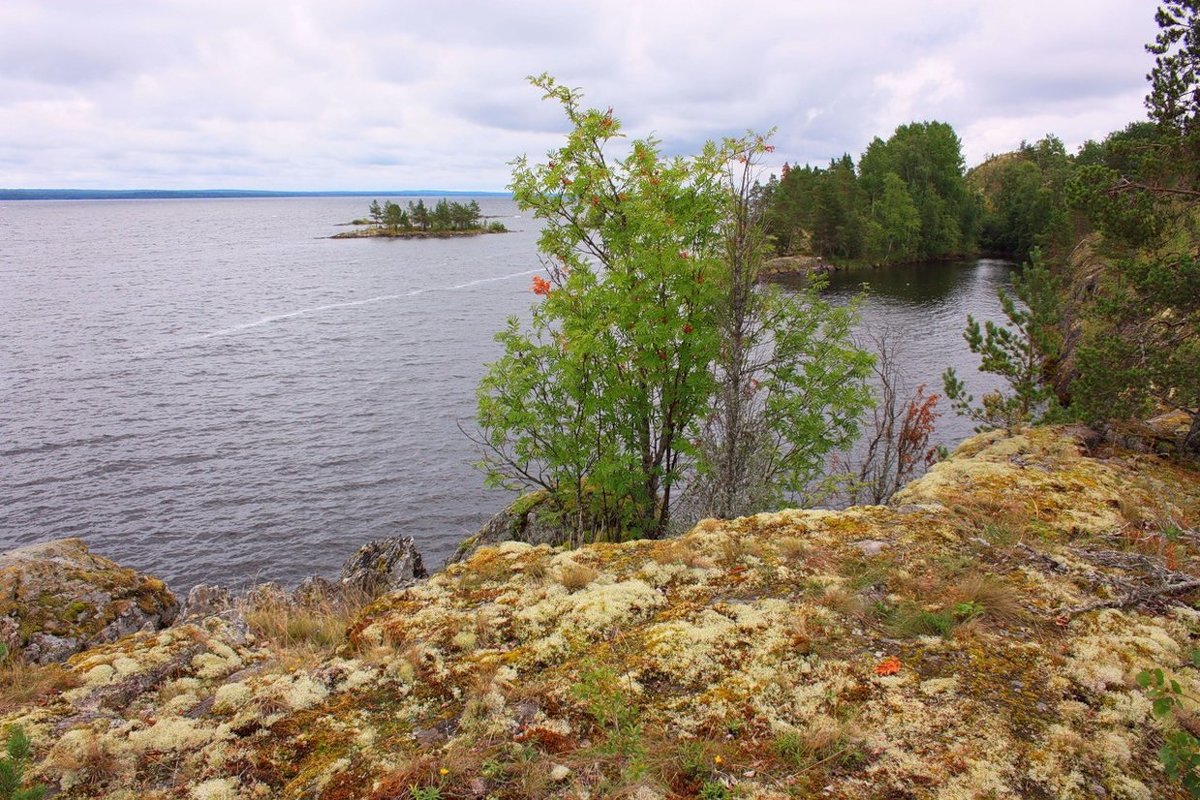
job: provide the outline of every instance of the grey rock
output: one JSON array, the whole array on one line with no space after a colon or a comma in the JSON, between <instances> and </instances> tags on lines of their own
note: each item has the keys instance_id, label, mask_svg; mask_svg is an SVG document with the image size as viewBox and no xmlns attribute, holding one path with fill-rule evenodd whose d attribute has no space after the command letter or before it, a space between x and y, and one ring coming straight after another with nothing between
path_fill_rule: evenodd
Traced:
<instances>
[{"instance_id":1,"label":"grey rock","mask_svg":"<svg viewBox=\"0 0 1200 800\"><path fill-rule=\"evenodd\" d=\"M535 546L545 544L554 547L566 545L571 542L571 532L555 522L551 515L547 514L545 506L547 495L540 491L520 497L503 510L495 515L477 532L463 541L456 552L447 561L447 565L466 560L480 547L494 545L510 541L524 542Z\"/></svg>"},{"instance_id":2,"label":"grey rock","mask_svg":"<svg viewBox=\"0 0 1200 800\"><path fill-rule=\"evenodd\" d=\"M190 590L180 612L179 621L196 621L227 613L234 607L234 600L231 591L226 587L220 585L204 584L198 584Z\"/></svg>"},{"instance_id":3,"label":"grey rock","mask_svg":"<svg viewBox=\"0 0 1200 800\"><path fill-rule=\"evenodd\" d=\"M890 546L888 542L873 540L859 540L851 544L861 550L865 555L872 556L878 555L886 548Z\"/></svg>"},{"instance_id":4,"label":"grey rock","mask_svg":"<svg viewBox=\"0 0 1200 800\"><path fill-rule=\"evenodd\" d=\"M242 604L249 608L269 608L286 606L290 603L288 594L279 583L271 581L254 585L248 589L242 599Z\"/></svg>"},{"instance_id":5,"label":"grey rock","mask_svg":"<svg viewBox=\"0 0 1200 800\"><path fill-rule=\"evenodd\" d=\"M339 577L342 587L347 591L357 592L366 597L372 597L407 586L429 577L411 536L402 536L372 541L363 546L344 563Z\"/></svg>"},{"instance_id":6,"label":"grey rock","mask_svg":"<svg viewBox=\"0 0 1200 800\"><path fill-rule=\"evenodd\" d=\"M291 596L292 603L303 608L317 608L341 603L344 597L345 590L341 585L320 576L311 576L304 579L294 591Z\"/></svg>"},{"instance_id":7,"label":"grey rock","mask_svg":"<svg viewBox=\"0 0 1200 800\"><path fill-rule=\"evenodd\" d=\"M119 565L108 559L91 553L83 540L73 538L30 545L0 553L0 638L10 650L37 664L61 661L86 648L144 630L158 630L172 623L178 612L180 604L162 581Z\"/></svg>"}]
</instances>

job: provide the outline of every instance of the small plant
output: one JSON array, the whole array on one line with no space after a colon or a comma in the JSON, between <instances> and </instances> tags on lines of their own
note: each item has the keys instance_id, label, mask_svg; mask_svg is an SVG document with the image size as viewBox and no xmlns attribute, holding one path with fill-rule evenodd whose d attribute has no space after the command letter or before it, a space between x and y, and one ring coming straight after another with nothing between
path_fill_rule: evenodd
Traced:
<instances>
[{"instance_id":1,"label":"small plant","mask_svg":"<svg viewBox=\"0 0 1200 800\"><path fill-rule=\"evenodd\" d=\"M810 749L801 734L790 732L786 732L777 736L773 742L771 748L774 754L782 760L796 767L804 767L809 760Z\"/></svg>"},{"instance_id":2,"label":"small plant","mask_svg":"<svg viewBox=\"0 0 1200 800\"><path fill-rule=\"evenodd\" d=\"M698 741L688 741L680 745L677 756L677 760L680 772L689 779L695 781L707 780L711 774L711 758L708 747L703 743Z\"/></svg>"},{"instance_id":3,"label":"small plant","mask_svg":"<svg viewBox=\"0 0 1200 800\"><path fill-rule=\"evenodd\" d=\"M991 521L984 524L982 532L982 538L994 546L999 547L1008 547L1017 543L1020 538L1019 534L1009 525L997 522Z\"/></svg>"},{"instance_id":4,"label":"small plant","mask_svg":"<svg viewBox=\"0 0 1200 800\"><path fill-rule=\"evenodd\" d=\"M727 800L730 796L729 790L721 783L717 781L709 780L704 783L701 787L698 796L702 800Z\"/></svg>"},{"instance_id":5,"label":"small plant","mask_svg":"<svg viewBox=\"0 0 1200 800\"><path fill-rule=\"evenodd\" d=\"M802 731L790 731L781 733L771 742L771 749L776 758L793 769L802 772L819 769L839 769L852 768L862 763L863 755L858 744L850 734L849 722L845 720L838 722L828 719L822 725L819 719Z\"/></svg>"},{"instance_id":6,"label":"small plant","mask_svg":"<svg viewBox=\"0 0 1200 800\"><path fill-rule=\"evenodd\" d=\"M583 702L589 714L606 734L605 749L614 753L641 756L641 728L638 708L620 685L620 679L610 668L602 666L588 666L581 671L579 682L572 686L572 693L575 698Z\"/></svg>"},{"instance_id":7,"label":"small plant","mask_svg":"<svg viewBox=\"0 0 1200 800\"><path fill-rule=\"evenodd\" d=\"M4 757L0 757L0 800L41 800L47 791L43 785L34 785L22 788L25 783L24 773L30 762L32 750L31 743L23 728L15 725L8 728Z\"/></svg>"},{"instance_id":8,"label":"small plant","mask_svg":"<svg viewBox=\"0 0 1200 800\"><path fill-rule=\"evenodd\" d=\"M646 743L640 718L641 710L621 684L621 677L606 665L585 664L579 672L579 681L571 687L571 694L582 703L598 727L599 739L593 747L597 754L607 757L612 769L605 769L600 791L600 796L614 796L605 792L621 787L627 787L643 779L648 769Z\"/></svg>"},{"instance_id":9,"label":"small plant","mask_svg":"<svg viewBox=\"0 0 1200 800\"><path fill-rule=\"evenodd\" d=\"M440 787L436 786L429 786L421 787L413 786L410 790L410 794L411 800L442 800L442 795Z\"/></svg>"},{"instance_id":10,"label":"small plant","mask_svg":"<svg viewBox=\"0 0 1200 800\"><path fill-rule=\"evenodd\" d=\"M999 428L1013 429L1038 421L1050 421L1060 413L1053 390L1046 380L1045 366L1059 357L1061 349L1061 335L1058 330L1058 280L1042 262L1036 249L1021 275L1013 278L1014 297L1001 289L997 292L1008 324L998 325L989 319L982 327L970 314L964 336L971 351L981 356L981 371L1003 377L1012 393L990 392L981 398L982 406L977 406L953 368L947 369L943 376L944 391L956 412L978 423L977 431Z\"/></svg>"},{"instance_id":11,"label":"small plant","mask_svg":"<svg viewBox=\"0 0 1200 800\"><path fill-rule=\"evenodd\" d=\"M979 616L983 614L985 609L979 602L973 601L955 603L952 611L954 619L960 622L964 622Z\"/></svg>"},{"instance_id":12,"label":"small plant","mask_svg":"<svg viewBox=\"0 0 1200 800\"><path fill-rule=\"evenodd\" d=\"M1192 797L1200 797L1200 741L1189 731L1180 729L1167 735L1158 756L1168 775L1182 783ZM1154 716L1160 719L1173 716L1177 710L1182 710L1184 698L1196 703L1196 698L1184 692L1177 680L1167 678L1161 668L1141 671L1136 677L1136 682L1152 700ZM1191 654L1192 665L1200 669L1200 650L1193 650Z\"/></svg>"},{"instance_id":13,"label":"small plant","mask_svg":"<svg viewBox=\"0 0 1200 800\"><path fill-rule=\"evenodd\" d=\"M929 611L906 603L890 610L887 621L892 634L902 638L933 635L945 637L951 633L957 622L955 616L950 611Z\"/></svg>"}]
</instances>

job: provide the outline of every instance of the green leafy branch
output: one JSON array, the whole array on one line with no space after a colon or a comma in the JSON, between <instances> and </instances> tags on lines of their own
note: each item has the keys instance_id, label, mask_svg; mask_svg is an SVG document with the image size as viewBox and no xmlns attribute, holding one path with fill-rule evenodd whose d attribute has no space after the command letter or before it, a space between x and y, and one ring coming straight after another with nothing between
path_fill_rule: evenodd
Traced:
<instances>
[{"instance_id":1,"label":"green leafy branch","mask_svg":"<svg viewBox=\"0 0 1200 800\"><path fill-rule=\"evenodd\" d=\"M1200 740L1188 730L1180 729L1167 734L1158 755L1168 775L1182 783L1192 797L1200 797ZM1141 671L1136 677L1136 682L1147 694L1152 701L1153 714L1156 718L1163 719L1174 716L1177 710L1181 711L1185 709L1184 700L1198 702L1197 698L1185 692L1178 681L1167 676L1161 668ZM1191 652L1191 665L1200 669L1200 649Z\"/></svg>"}]
</instances>

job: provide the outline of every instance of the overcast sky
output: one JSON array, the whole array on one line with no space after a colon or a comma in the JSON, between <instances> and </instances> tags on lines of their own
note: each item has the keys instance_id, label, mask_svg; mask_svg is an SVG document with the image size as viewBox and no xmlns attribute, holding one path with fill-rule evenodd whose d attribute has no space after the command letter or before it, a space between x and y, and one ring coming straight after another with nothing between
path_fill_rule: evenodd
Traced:
<instances>
[{"instance_id":1,"label":"overcast sky","mask_svg":"<svg viewBox=\"0 0 1200 800\"><path fill-rule=\"evenodd\" d=\"M546 71L585 91L589 105L612 108L634 137L654 132L670 152L691 153L706 139L777 127L777 161L822 164L846 151L856 158L875 134L885 137L905 121L937 119L952 123L963 141L968 166L1053 131L1071 148L1144 117L1145 75L1153 62L1142 46L1154 38L1154 3L1135 0L888 0L881 2L613 2L530 1L390 2L367 0L0 0L0 188L502 189L514 155L543 156L565 129L560 114L525 82L525 76Z\"/></svg>"}]
</instances>

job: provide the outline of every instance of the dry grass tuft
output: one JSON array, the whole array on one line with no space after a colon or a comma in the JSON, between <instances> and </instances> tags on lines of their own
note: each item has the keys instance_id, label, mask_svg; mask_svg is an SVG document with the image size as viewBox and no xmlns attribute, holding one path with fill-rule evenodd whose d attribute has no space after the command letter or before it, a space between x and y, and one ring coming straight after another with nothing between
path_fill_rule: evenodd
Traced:
<instances>
[{"instance_id":1,"label":"dry grass tuft","mask_svg":"<svg viewBox=\"0 0 1200 800\"><path fill-rule=\"evenodd\" d=\"M775 546L780 556L785 560L792 561L803 559L811 549L809 543L803 539L798 537L785 537L775 541Z\"/></svg>"},{"instance_id":2,"label":"dry grass tuft","mask_svg":"<svg viewBox=\"0 0 1200 800\"><path fill-rule=\"evenodd\" d=\"M1029 615L1021 603L1018 589L993 576L979 573L975 573L962 578L950 588L949 599L953 606L961 608L970 608L976 611L981 618L1004 625L1016 624L1025 620Z\"/></svg>"},{"instance_id":3,"label":"dry grass tuft","mask_svg":"<svg viewBox=\"0 0 1200 800\"><path fill-rule=\"evenodd\" d=\"M43 665L32 664L17 656L10 655L0 661L0 715L21 707L35 704L81 684L80 678L74 673L57 664Z\"/></svg>"},{"instance_id":4,"label":"dry grass tuft","mask_svg":"<svg viewBox=\"0 0 1200 800\"><path fill-rule=\"evenodd\" d=\"M530 558L523 566L523 574L528 578L534 581L540 582L545 580L548 576L549 570L547 559L539 555Z\"/></svg>"},{"instance_id":5,"label":"dry grass tuft","mask_svg":"<svg viewBox=\"0 0 1200 800\"><path fill-rule=\"evenodd\" d=\"M346 641L347 630L363 606L365 598L337 598L301 605L282 600L262 602L249 606L243 614L252 633L269 644L281 660L303 663L320 659L332 653Z\"/></svg>"},{"instance_id":6,"label":"dry grass tuft","mask_svg":"<svg viewBox=\"0 0 1200 800\"><path fill-rule=\"evenodd\" d=\"M75 749L56 749L46 764L51 770L61 773L78 773L83 785L93 789L127 781L132 765L124 762L107 743L89 731L84 742Z\"/></svg>"},{"instance_id":7,"label":"dry grass tuft","mask_svg":"<svg viewBox=\"0 0 1200 800\"><path fill-rule=\"evenodd\" d=\"M657 563L665 565L680 564L689 568L710 568L714 566L714 562L703 553L691 539L674 539L659 544L652 553L652 557Z\"/></svg>"},{"instance_id":8,"label":"dry grass tuft","mask_svg":"<svg viewBox=\"0 0 1200 800\"><path fill-rule=\"evenodd\" d=\"M817 601L822 605L847 617L858 619L865 619L869 616L870 606L866 599L859 594L851 592L839 585L830 585L825 587L821 596Z\"/></svg>"},{"instance_id":9,"label":"dry grass tuft","mask_svg":"<svg viewBox=\"0 0 1200 800\"><path fill-rule=\"evenodd\" d=\"M573 592L584 588L593 582L600 574L597 570L585 564L572 563L563 567L559 576L559 582L569 591Z\"/></svg>"},{"instance_id":10,"label":"dry grass tuft","mask_svg":"<svg viewBox=\"0 0 1200 800\"><path fill-rule=\"evenodd\" d=\"M791 769L806 770L820 765L848 767L852 765L862 757L858 744L852 733L851 721L838 721L828 716L812 720L803 730L782 733L776 736L772 743L771 748L775 757Z\"/></svg>"}]
</instances>

